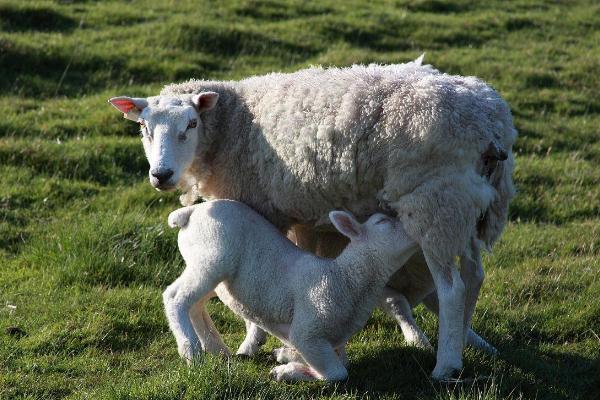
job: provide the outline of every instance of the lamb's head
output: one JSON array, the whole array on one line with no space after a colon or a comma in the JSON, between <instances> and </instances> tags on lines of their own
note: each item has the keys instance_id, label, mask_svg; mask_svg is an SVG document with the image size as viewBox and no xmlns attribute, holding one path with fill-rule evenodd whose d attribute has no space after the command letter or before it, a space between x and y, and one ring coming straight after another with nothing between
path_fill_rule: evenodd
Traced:
<instances>
[{"instance_id":1,"label":"lamb's head","mask_svg":"<svg viewBox=\"0 0 600 400\"><path fill-rule=\"evenodd\" d=\"M395 262L401 257L404 263L417 247L417 243L410 238L406 232L400 220L380 213L374 214L365 222L362 224L357 221L352 214L342 211L332 211L329 215L330 219L337 230L344 235L349 238L351 242L358 251L365 250L369 252L378 254L382 259L391 260Z\"/></svg>"},{"instance_id":2,"label":"lamb's head","mask_svg":"<svg viewBox=\"0 0 600 400\"><path fill-rule=\"evenodd\" d=\"M219 96L216 92L202 92L204 93L175 96L156 96L147 98L115 97L108 100L112 105L124 114L125 118L138 122L141 127L140 135L142 139L145 153L150 165L149 172L150 183L158 190L173 190L182 184L186 171L192 166L198 144L204 134L204 127L200 118L201 114L214 108Z\"/></svg>"}]
</instances>

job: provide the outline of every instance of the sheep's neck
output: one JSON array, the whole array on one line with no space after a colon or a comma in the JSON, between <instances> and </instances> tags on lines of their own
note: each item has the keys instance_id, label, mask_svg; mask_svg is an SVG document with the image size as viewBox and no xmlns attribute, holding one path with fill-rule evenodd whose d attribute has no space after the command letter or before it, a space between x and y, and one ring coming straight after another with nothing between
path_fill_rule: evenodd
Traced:
<instances>
[{"instance_id":1,"label":"sheep's neck","mask_svg":"<svg viewBox=\"0 0 600 400\"><path fill-rule=\"evenodd\" d=\"M245 132L238 132L233 124L237 121L231 121L231 114L227 109L245 109L238 84L234 82L205 81L199 91L213 91L219 93L219 99L215 109L200 115L203 124L204 132L198 144L197 150L197 156L189 171L189 175L196 181L198 195L208 199L219 198L229 198L243 201L240 185L236 184L235 178L226 173L224 177L221 165L225 162L222 157L239 157L244 156L238 150L245 147L244 143L246 139ZM232 145L229 141L230 133L235 131L236 142ZM245 165L243 160L237 160L239 165Z\"/></svg>"}]
</instances>

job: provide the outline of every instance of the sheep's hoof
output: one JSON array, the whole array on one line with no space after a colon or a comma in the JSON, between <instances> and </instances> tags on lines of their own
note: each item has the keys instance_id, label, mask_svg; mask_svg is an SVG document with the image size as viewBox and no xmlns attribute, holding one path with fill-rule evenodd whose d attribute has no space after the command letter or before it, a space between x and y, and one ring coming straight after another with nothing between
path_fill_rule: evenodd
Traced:
<instances>
[{"instance_id":1,"label":"sheep's hoof","mask_svg":"<svg viewBox=\"0 0 600 400\"><path fill-rule=\"evenodd\" d=\"M453 366L449 364L445 365L436 365L432 373L432 378L437 381L441 382L448 381L448 382L454 380L452 379L455 375L459 374L462 369L462 363L457 364L459 365Z\"/></svg>"}]
</instances>

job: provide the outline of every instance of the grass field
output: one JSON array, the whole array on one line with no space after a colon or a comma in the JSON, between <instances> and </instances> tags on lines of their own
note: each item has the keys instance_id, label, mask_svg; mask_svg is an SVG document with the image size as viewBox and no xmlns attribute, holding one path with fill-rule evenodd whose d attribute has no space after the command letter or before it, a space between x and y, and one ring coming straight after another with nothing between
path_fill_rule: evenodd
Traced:
<instances>
[{"instance_id":1,"label":"grass field","mask_svg":"<svg viewBox=\"0 0 600 400\"><path fill-rule=\"evenodd\" d=\"M291 398L370 399L479 398L600 399L600 35L600 4L596 1L353 1L242 1L0 1L0 303L0 399L82 398L107 399ZM161 293L183 267L175 248L175 233L167 228L166 215L178 205L176 194L157 193L146 181L147 165L134 124L125 120L105 102L110 96L157 94L163 84L192 77L234 79L275 70L292 71L312 64L337 65L374 62L391 63L412 60L425 51L426 61L446 72L483 77L510 103L520 135L516 146L518 195L511 206L510 223L492 255L485 258L487 276L474 319L474 328L501 350L496 358L466 349L464 377L479 379L458 385L440 385L429 380L436 356L407 346L393 321L378 311L349 345L350 377L346 383L328 386L320 383L287 385L270 382L267 374L273 363L267 354L278 343L271 338L260 356L253 360L208 359L189 370L180 361L162 310ZM216 301L209 305L217 326L232 349L243 340L243 324ZM435 342L438 322L420 307L416 311L418 322Z\"/></svg>"}]
</instances>

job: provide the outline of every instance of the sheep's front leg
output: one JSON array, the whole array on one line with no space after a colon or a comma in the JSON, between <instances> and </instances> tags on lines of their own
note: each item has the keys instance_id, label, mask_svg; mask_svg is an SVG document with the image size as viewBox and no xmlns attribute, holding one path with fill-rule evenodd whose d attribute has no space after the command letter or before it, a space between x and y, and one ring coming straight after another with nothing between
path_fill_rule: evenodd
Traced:
<instances>
[{"instance_id":1,"label":"sheep's front leg","mask_svg":"<svg viewBox=\"0 0 600 400\"><path fill-rule=\"evenodd\" d=\"M479 335L471 328L467 329L466 343L467 345L481 350L488 354L493 355L497 354L498 350ZM439 315L437 294L434 292L423 299L423 303L427 308L430 311L436 315Z\"/></svg>"},{"instance_id":2,"label":"sheep's front leg","mask_svg":"<svg viewBox=\"0 0 600 400\"><path fill-rule=\"evenodd\" d=\"M395 319L398 323L408 344L424 349L433 349L428 339L421 329L417 325L413 317L412 308L404 295L389 287L384 288L384 294L380 304L380 308Z\"/></svg>"},{"instance_id":3,"label":"sheep's front leg","mask_svg":"<svg viewBox=\"0 0 600 400\"><path fill-rule=\"evenodd\" d=\"M267 333L255 324L249 321L245 320L246 331L246 335L244 340L237 350L236 354L239 355L251 357L257 353L262 345L266 342L267 338Z\"/></svg>"},{"instance_id":4,"label":"sheep's front leg","mask_svg":"<svg viewBox=\"0 0 600 400\"><path fill-rule=\"evenodd\" d=\"M461 267L460 274L465 286L465 292L464 327L465 337L468 338L468 332L470 328L471 321L479 294L484 278L484 273L479 246L474 239L471 239L471 244L470 246L471 252L470 256L465 254L461 255Z\"/></svg>"},{"instance_id":5,"label":"sheep's front leg","mask_svg":"<svg viewBox=\"0 0 600 400\"><path fill-rule=\"evenodd\" d=\"M432 373L432 378L440 380L448 378L455 372L462 369L462 353L464 342L464 316L465 294L464 284L454 263L450 260L443 262L439 261L423 248L426 260L435 284L439 301L439 335L436 365Z\"/></svg>"}]
</instances>

